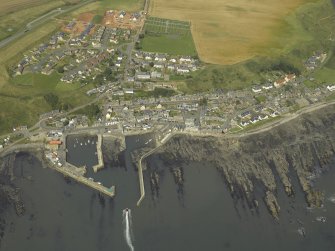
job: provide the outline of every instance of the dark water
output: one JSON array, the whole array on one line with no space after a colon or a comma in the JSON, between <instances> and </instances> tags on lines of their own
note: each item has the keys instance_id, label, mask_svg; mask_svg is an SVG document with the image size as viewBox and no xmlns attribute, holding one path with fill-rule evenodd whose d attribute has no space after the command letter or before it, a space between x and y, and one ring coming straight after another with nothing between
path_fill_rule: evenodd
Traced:
<instances>
[{"instance_id":1,"label":"dark water","mask_svg":"<svg viewBox=\"0 0 335 251\"><path fill-rule=\"evenodd\" d=\"M160 195L156 200L151 196L148 176L146 179L146 189L147 195L141 206L137 209L136 204L139 197L137 174L129 161L129 152L125 152L127 168L111 167L107 162L107 168L93 177L107 185L116 185L117 197L113 200L107 198L101 199L95 191L74 182L69 183L59 174L49 169L43 168L35 159L23 154L19 155L15 163L15 170L21 177L14 182L22 189L22 196L26 203L27 213L18 219L13 212L8 212L7 219L9 225L0 250L9 251L54 250L61 251L130 250L125 241L122 220L122 210L127 207L131 208L132 214L135 250L148 251L231 250L335 250L335 205L327 200L323 209L307 211L303 196L300 192L293 200L280 193L279 200L282 210L280 221L276 223L268 213L266 208L260 203L259 213L244 208L242 202L234 203L217 171L204 163L191 163L184 166L185 180L183 193L179 192L172 175L155 156L150 159L150 166L159 166L162 171ZM328 174L319 180L317 185L326 192L326 198L335 194L335 171L331 170ZM133 149L147 141L150 135L146 135L138 143L135 137L127 139L128 149ZM70 150L70 154L80 155L81 159L92 158L92 149L83 147L80 154ZM326 223L316 222L315 217L320 215L328 217ZM302 237L296 230L303 225L306 230L306 238ZM90 159L91 166L96 163ZM33 176L32 180L23 178Z\"/></svg>"}]
</instances>

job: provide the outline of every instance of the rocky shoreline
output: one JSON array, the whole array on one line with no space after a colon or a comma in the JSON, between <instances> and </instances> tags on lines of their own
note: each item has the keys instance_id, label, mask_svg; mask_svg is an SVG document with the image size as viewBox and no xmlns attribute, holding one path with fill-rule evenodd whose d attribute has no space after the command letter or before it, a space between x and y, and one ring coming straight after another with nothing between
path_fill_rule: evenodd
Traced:
<instances>
[{"instance_id":1,"label":"rocky shoreline","mask_svg":"<svg viewBox=\"0 0 335 251\"><path fill-rule=\"evenodd\" d=\"M104 163L108 166L121 166L123 163L123 155L126 148L124 139L118 138L111 136L104 136L103 138L102 145L103 159Z\"/></svg>"},{"instance_id":2,"label":"rocky shoreline","mask_svg":"<svg viewBox=\"0 0 335 251\"><path fill-rule=\"evenodd\" d=\"M163 146L158 149L155 153L168 167L178 187L178 191L183 191L184 173L182 167L176 167L176 162L198 162L209 163L215 166L224 179L226 184L230 191L233 198L240 199L247 203L248 207L257 210L260 201L255 194L256 187L262 189L262 199L275 219L279 219L280 207L276 197L279 186L283 187L287 196L293 197L297 189L302 189L305 194L307 205L311 207L321 207L324 199L322 192L313 186L313 179L327 170L327 166L335 153L335 115L334 111L335 105L331 105L313 112L304 114L293 120L265 132L243 136L239 135L226 137L200 136L195 136L184 134L180 134L173 137ZM19 190L12 182L14 178L13 165L16 156L13 152L0 159L0 215L9 206L13 206L19 216L24 212L24 205L21 200ZM112 166L123 166L125 146L124 138L104 137L102 148L105 164ZM161 171L151 167L143 160L143 165L149 176L152 193L158 196ZM133 162L136 166L140 157L153 148L145 147L131 153ZM27 151L35 156L46 165L41 151L32 149ZM0 237L3 232L1 227L6 224L0 221ZM292 180L297 180L300 187L294 186Z\"/></svg>"},{"instance_id":3,"label":"rocky shoreline","mask_svg":"<svg viewBox=\"0 0 335 251\"><path fill-rule=\"evenodd\" d=\"M298 189L302 189L305 194L306 202L309 207L321 207L324 199L322 192L313 186L313 179L325 172L335 153L335 104L313 112L304 114L293 120L262 133L243 136L239 135L231 137L201 137L186 135L176 135L155 153L164 163L187 162L193 161L214 164L223 177L233 197L245 200L250 208L257 209L259 203L255 195L255 186L263 186L263 193L262 198L273 217L279 219L280 207L276 197L279 186L282 186L289 197L293 196ZM178 185L182 184L182 170L171 170ZM159 180L156 170L150 170L154 185ZM292 179L297 179L299 184L300 188L293 185Z\"/></svg>"}]
</instances>

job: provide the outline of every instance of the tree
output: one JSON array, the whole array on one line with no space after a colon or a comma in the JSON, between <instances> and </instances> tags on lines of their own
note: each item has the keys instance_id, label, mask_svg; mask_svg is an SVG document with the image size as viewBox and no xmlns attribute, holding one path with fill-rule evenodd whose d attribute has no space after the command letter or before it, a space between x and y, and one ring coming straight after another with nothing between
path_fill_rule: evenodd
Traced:
<instances>
[{"instance_id":1,"label":"tree","mask_svg":"<svg viewBox=\"0 0 335 251\"><path fill-rule=\"evenodd\" d=\"M98 105L92 104L88 106L87 105L86 112L86 113L90 119L96 118L101 112L101 111Z\"/></svg>"},{"instance_id":2,"label":"tree","mask_svg":"<svg viewBox=\"0 0 335 251\"><path fill-rule=\"evenodd\" d=\"M64 73L64 67L63 66L59 66L57 69L57 72L61 74Z\"/></svg>"}]
</instances>

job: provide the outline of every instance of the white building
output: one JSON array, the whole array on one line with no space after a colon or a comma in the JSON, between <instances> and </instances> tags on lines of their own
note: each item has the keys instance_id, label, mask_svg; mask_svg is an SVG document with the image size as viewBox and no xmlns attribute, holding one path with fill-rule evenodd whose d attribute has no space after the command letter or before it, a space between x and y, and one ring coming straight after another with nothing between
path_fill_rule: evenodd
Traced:
<instances>
[{"instance_id":1,"label":"white building","mask_svg":"<svg viewBox=\"0 0 335 251\"><path fill-rule=\"evenodd\" d=\"M255 87L253 87L252 90L254 93L258 93L262 91L262 88L257 86Z\"/></svg>"},{"instance_id":2,"label":"white building","mask_svg":"<svg viewBox=\"0 0 335 251\"><path fill-rule=\"evenodd\" d=\"M127 88L123 89L124 93L127 94L134 94L134 93L133 89L125 89Z\"/></svg>"},{"instance_id":3,"label":"white building","mask_svg":"<svg viewBox=\"0 0 335 251\"><path fill-rule=\"evenodd\" d=\"M327 89L332 92L333 91L335 91L335 85L331 86L327 86Z\"/></svg>"},{"instance_id":4,"label":"white building","mask_svg":"<svg viewBox=\"0 0 335 251\"><path fill-rule=\"evenodd\" d=\"M166 55L158 54L156 55L154 60L160 62L165 62L167 60L165 56Z\"/></svg>"},{"instance_id":5,"label":"white building","mask_svg":"<svg viewBox=\"0 0 335 251\"><path fill-rule=\"evenodd\" d=\"M267 84L269 85L265 85L261 87L265 90L269 90L273 88L273 85L271 84Z\"/></svg>"},{"instance_id":6,"label":"white building","mask_svg":"<svg viewBox=\"0 0 335 251\"><path fill-rule=\"evenodd\" d=\"M149 73L148 73L138 72L140 73L136 73L136 79L141 80L149 80L151 77Z\"/></svg>"},{"instance_id":7,"label":"white building","mask_svg":"<svg viewBox=\"0 0 335 251\"><path fill-rule=\"evenodd\" d=\"M181 74L185 73L189 73L191 71L186 67L180 66L182 67L178 67L177 69L177 73L181 73Z\"/></svg>"},{"instance_id":8,"label":"white building","mask_svg":"<svg viewBox=\"0 0 335 251\"><path fill-rule=\"evenodd\" d=\"M163 69L164 68L164 64L160 63L155 63L153 67L157 69Z\"/></svg>"},{"instance_id":9,"label":"white building","mask_svg":"<svg viewBox=\"0 0 335 251\"><path fill-rule=\"evenodd\" d=\"M192 58L189 56L183 56L179 59L180 63L188 63L192 62Z\"/></svg>"}]
</instances>

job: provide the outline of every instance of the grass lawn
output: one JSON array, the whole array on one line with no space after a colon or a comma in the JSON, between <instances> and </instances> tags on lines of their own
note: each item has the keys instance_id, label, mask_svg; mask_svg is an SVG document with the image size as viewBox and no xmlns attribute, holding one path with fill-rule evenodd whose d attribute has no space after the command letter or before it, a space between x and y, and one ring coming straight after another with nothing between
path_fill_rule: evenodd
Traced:
<instances>
[{"instance_id":1,"label":"grass lawn","mask_svg":"<svg viewBox=\"0 0 335 251\"><path fill-rule=\"evenodd\" d=\"M330 83L334 83L335 79L335 69L331 69L326 67L323 67L323 68L319 70L315 73L315 77L319 83L324 83L322 82Z\"/></svg>"},{"instance_id":2,"label":"grass lawn","mask_svg":"<svg viewBox=\"0 0 335 251\"><path fill-rule=\"evenodd\" d=\"M61 77L58 73L54 72L52 74L48 75L39 74L29 73L22 75L17 76L12 79L12 82L17 85L22 86L30 86L39 91L40 92L46 91L49 92L55 88Z\"/></svg>"},{"instance_id":3,"label":"grass lawn","mask_svg":"<svg viewBox=\"0 0 335 251\"><path fill-rule=\"evenodd\" d=\"M94 24L101 24L102 20L103 20L103 16L101 15L95 15L92 21Z\"/></svg>"},{"instance_id":4,"label":"grass lawn","mask_svg":"<svg viewBox=\"0 0 335 251\"><path fill-rule=\"evenodd\" d=\"M141 41L141 46L143 51L153 52L166 53L173 55L185 55L196 56L197 54L195 46L193 40L192 35L177 35L175 34L171 35L147 34Z\"/></svg>"}]
</instances>

